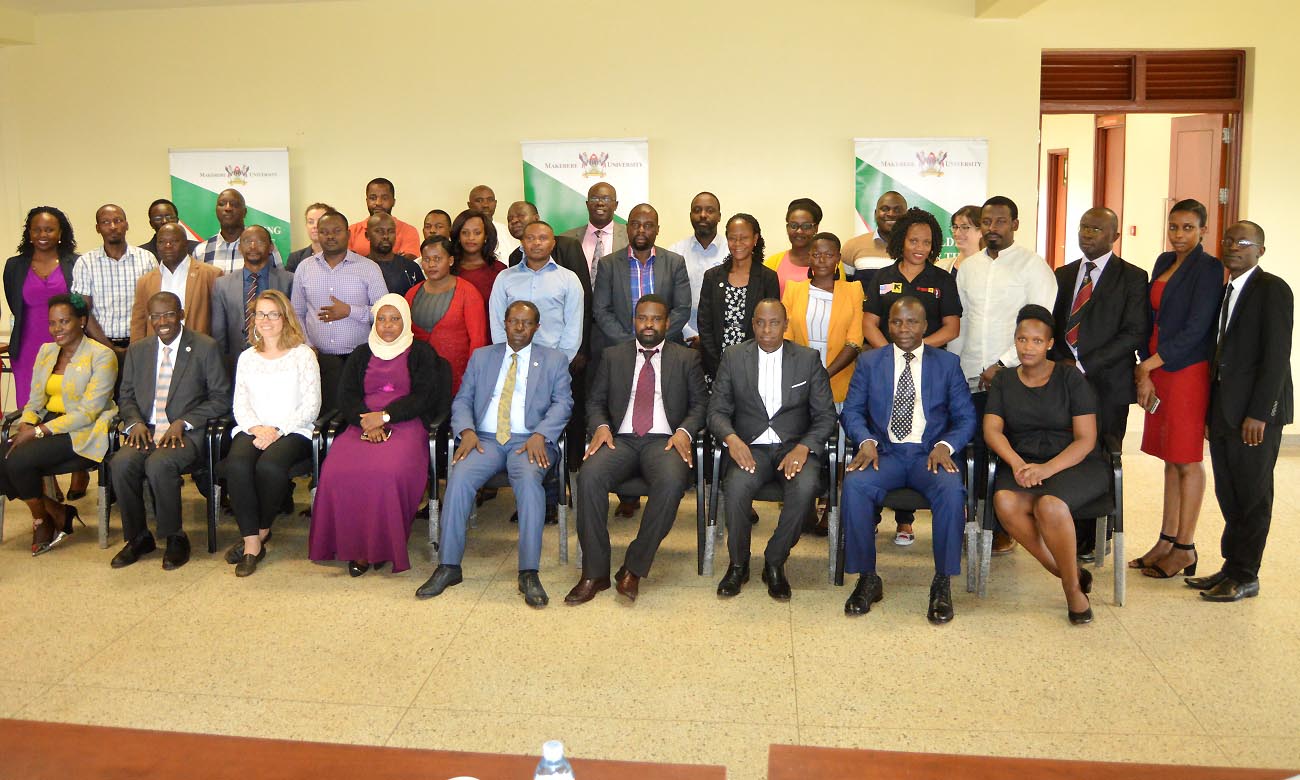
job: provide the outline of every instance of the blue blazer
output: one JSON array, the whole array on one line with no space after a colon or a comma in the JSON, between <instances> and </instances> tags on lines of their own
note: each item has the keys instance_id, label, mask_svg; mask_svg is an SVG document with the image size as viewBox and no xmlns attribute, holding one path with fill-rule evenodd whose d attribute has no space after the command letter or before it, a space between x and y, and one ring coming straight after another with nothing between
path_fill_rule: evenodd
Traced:
<instances>
[{"instance_id":1,"label":"blue blazer","mask_svg":"<svg viewBox=\"0 0 1300 780\"><path fill-rule=\"evenodd\" d=\"M1217 319L1225 287L1223 265L1198 245L1166 283L1158 315L1153 309L1148 312L1157 334L1158 351L1164 362L1164 370L1172 372L1212 358L1217 334ZM1175 262L1175 252L1165 252L1158 257L1150 277L1152 283ZM1143 340L1138 352L1144 359L1150 357L1149 340Z\"/></svg>"},{"instance_id":2,"label":"blue blazer","mask_svg":"<svg viewBox=\"0 0 1300 780\"><path fill-rule=\"evenodd\" d=\"M531 365L528 372L525 399L525 427L530 431L542 434L549 444L556 444L566 428L573 406L568 359L563 351L534 344L531 348ZM496 383L507 352L507 344L487 345L474 351L465 370L460 387L452 403L452 433L457 434L467 429L476 430L492 399Z\"/></svg>"},{"instance_id":3,"label":"blue blazer","mask_svg":"<svg viewBox=\"0 0 1300 780\"><path fill-rule=\"evenodd\" d=\"M940 441L948 442L959 455L971 440L975 430L976 416L969 388L962 372L960 359L954 353L924 345L921 396L926 425L922 438L923 446L929 451ZM868 439L876 439L879 453L885 454L894 446L889 437L888 429L894 398L894 354L892 345L864 353L858 359L845 401L841 418L847 437L856 445Z\"/></svg>"}]
</instances>

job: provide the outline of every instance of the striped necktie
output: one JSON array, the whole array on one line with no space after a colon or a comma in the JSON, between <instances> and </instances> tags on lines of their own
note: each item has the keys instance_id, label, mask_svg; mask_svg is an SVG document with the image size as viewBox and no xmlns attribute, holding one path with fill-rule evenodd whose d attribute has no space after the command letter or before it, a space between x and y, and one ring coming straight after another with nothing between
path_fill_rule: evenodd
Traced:
<instances>
[{"instance_id":1,"label":"striped necktie","mask_svg":"<svg viewBox=\"0 0 1300 780\"><path fill-rule=\"evenodd\" d=\"M155 442L159 441L166 432L169 425L166 408L173 368L171 357L172 347L164 345L162 359L157 372L155 397L154 402L154 434Z\"/></svg>"},{"instance_id":2,"label":"striped necktie","mask_svg":"<svg viewBox=\"0 0 1300 780\"><path fill-rule=\"evenodd\" d=\"M516 383L518 353L512 353L500 396L498 400L496 439L500 445L504 445L509 441L511 434L511 410Z\"/></svg>"},{"instance_id":3,"label":"striped necktie","mask_svg":"<svg viewBox=\"0 0 1300 780\"><path fill-rule=\"evenodd\" d=\"M258 274L252 274L251 282L248 286L245 300L246 306L245 334L246 340L253 326L255 302L260 292L259 285L259 278Z\"/></svg>"},{"instance_id":4,"label":"striped necktie","mask_svg":"<svg viewBox=\"0 0 1300 780\"><path fill-rule=\"evenodd\" d=\"M1084 277L1078 291L1075 296L1067 322L1066 341L1072 348L1077 346L1083 309L1090 300L1093 290L1092 274L1096 268L1096 264L1090 261L1084 264Z\"/></svg>"}]
</instances>

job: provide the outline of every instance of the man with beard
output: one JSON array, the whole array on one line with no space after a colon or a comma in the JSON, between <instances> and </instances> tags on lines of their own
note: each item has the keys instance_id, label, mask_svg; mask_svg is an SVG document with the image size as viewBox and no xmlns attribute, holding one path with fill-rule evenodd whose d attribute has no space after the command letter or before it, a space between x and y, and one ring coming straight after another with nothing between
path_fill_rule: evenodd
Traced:
<instances>
[{"instance_id":1,"label":"man with beard","mask_svg":"<svg viewBox=\"0 0 1300 780\"><path fill-rule=\"evenodd\" d=\"M366 190L366 199L367 209L370 216L381 212L391 214L395 203L395 188L392 182L385 178L376 178L367 183ZM418 257L420 253L419 247L420 243L419 233L413 225L395 219L396 230L393 251L411 257ZM371 250L369 241L366 235L368 224L368 218L348 226L349 238L348 249L354 253L363 256L369 256Z\"/></svg>"},{"instance_id":2,"label":"man with beard","mask_svg":"<svg viewBox=\"0 0 1300 780\"><path fill-rule=\"evenodd\" d=\"M669 248L684 258L690 283L692 305L690 319L682 331L687 345L693 346L698 339L697 318L704 272L723 263L729 253L725 236L718 231L721 215L720 200L710 192L701 192L691 201L689 218L693 228L693 235L682 239Z\"/></svg>"},{"instance_id":3,"label":"man with beard","mask_svg":"<svg viewBox=\"0 0 1300 780\"><path fill-rule=\"evenodd\" d=\"M244 267L215 280L212 300L212 333L227 363L227 369L233 378L238 355L249 346L248 335L252 321L253 303L261 292L274 289L291 296L293 273L270 264L272 242L269 232L261 225L251 225L246 228L240 240L240 250L244 260Z\"/></svg>"},{"instance_id":4,"label":"man with beard","mask_svg":"<svg viewBox=\"0 0 1300 780\"><path fill-rule=\"evenodd\" d=\"M403 296L410 288L425 280L423 272L413 258L395 253L393 249L396 238L396 219L386 212L378 212L368 217L366 234L371 250L369 258L379 266L389 292Z\"/></svg>"}]
</instances>

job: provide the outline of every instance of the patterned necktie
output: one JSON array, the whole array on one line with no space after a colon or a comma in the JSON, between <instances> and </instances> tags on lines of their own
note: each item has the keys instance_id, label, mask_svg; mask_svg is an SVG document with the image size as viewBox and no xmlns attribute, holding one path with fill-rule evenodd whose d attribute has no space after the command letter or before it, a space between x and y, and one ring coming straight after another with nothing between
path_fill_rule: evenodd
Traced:
<instances>
[{"instance_id":1,"label":"patterned necktie","mask_svg":"<svg viewBox=\"0 0 1300 780\"><path fill-rule=\"evenodd\" d=\"M511 410L516 383L518 353L512 353L510 362L498 401L496 439L500 445L504 445L509 441L511 434Z\"/></svg>"},{"instance_id":2,"label":"patterned necktie","mask_svg":"<svg viewBox=\"0 0 1300 780\"><path fill-rule=\"evenodd\" d=\"M637 379L636 390L636 397L633 410L632 427L634 435L640 437L648 434L653 426L654 412L655 380L655 370L651 360L658 353L658 349L647 350L641 349L641 354L646 358Z\"/></svg>"},{"instance_id":3,"label":"patterned necktie","mask_svg":"<svg viewBox=\"0 0 1300 780\"><path fill-rule=\"evenodd\" d=\"M904 369L900 374L898 381L891 415L890 430L898 440L902 440L908 437L912 430L915 399L916 394L913 376L910 364L915 357L912 352L904 352L903 357L905 361Z\"/></svg>"},{"instance_id":4,"label":"patterned necktie","mask_svg":"<svg viewBox=\"0 0 1300 780\"><path fill-rule=\"evenodd\" d=\"M596 241L593 251L593 255L590 261L590 275L593 282L595 277L598 262L604 254L603 236L604 232L603 229L598 229L595 233Z\"/></svg>"},{"instance_id":5,"label":"patterned necktie","mask_svg":"<svg viewBox=\"0 0 1300 780\"><path fill-rule=\"evenodd\" d=\"M1091 298L1093 290L1092 274L1096 268L1096 263L1089 261L1084 266L1085 273L1084 278L1075 297L1067 323L1066 341L1072 347L1077 346L1079 329L1082 318L1082 310Z\"/></svg>"},{"instance_id":6,"label":"patterned necktie","mask_svg":"<svg viewBox=\"0 0 1300 780\"><path fill-rule=\"evenodd\" d=\"M167 431L169 424L166 412L166 407L173 368L171 358L172 347L163 345L163 356L157 372L155 397L154 402L154 438L157 443Z\"/></svg>"},{"instance_id":7,"label":"patterned necktie","mask_svg":"<svg viewBox=\"0 0 1300 780\"><path fill-rule=\"evenodd\" d=\"M253 274L246 296L246 313L245 332L246 338L252 327L254 318L255 301L259 294L259 275Z\"/></svg>"}]
</instances>

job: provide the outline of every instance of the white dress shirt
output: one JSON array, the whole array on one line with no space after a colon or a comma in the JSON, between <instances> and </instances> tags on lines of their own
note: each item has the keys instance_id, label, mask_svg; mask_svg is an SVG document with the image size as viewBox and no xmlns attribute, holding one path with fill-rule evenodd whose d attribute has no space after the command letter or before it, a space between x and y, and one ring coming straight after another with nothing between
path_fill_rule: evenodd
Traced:
<instances>
[{"instance_id":1,"label":"white dress shirt","mask_svg":"<svg viewBox=\"0 0 1300 780\"><path fill-rule=\"evenodd\" d=\"M808 346L819 351L823 365L827 365L827 340L829 332L829 327L833 306L833 294L809 284L808 306L805 321L808 338Z\"/></svg>"},{"instance_id":2,"label":"white dress shirt","mask_svg":"<svg viewBox=\"0 0 1300 780\"><path fill-rule=\"evenodd\" d=\"M663 402L662 385L662 356L665 343L661 341L657 346L648 348L658 350L650 360L654 373L654 398L652 427L648 433L655 434L671 435L673 431L667 420ZM632 379L632 386L628 406L623 419L617 431L618 434L633 434L632 424L637 396L637 386L640 373L647 359L643 352L644 348L638 343L637 352Z\"/></svg>"},{"instance_id":3,"label":"white dress shirt","mask_svg":"<svg viewBox=\"0 0 1300 780\"><path fill-rule=\"evenodd\" d=\"M698 310L704 273L710 269L722 264L729 252L724 235L719 232L707 247L702 246L694 234L671 245L670 250L679 254L684 258L691 288L692 304L690 319L683 329L684 338L691 338L698 335Z\"/></svg>"},{"instance_id":4,"label":"white dress shirt","mask_svg":"<svg viewBox=\"0 0 1300 780\"><path fill-rule=\"evenodd\" d=\"M760 347L758 351L758 389L769 420L779 411L782 400L782 367L783 345L772 352L766 352ZM766 445L781 444L781 439L770 425L765 431L753 440L752 444Z\"/></svg>"},{"instance_id":5,"label":"white dress shirt","mask_svg":"<svg viewBox=\"0 0 1300 780\"><path fill-rule=\"evenodd\" d=\"M923 444L926 421L923 402L922 385L924 354L924 346L918 346L913 352L914 358L911 362L914 392L915 396L913 404L912 427L907 437L899 438L892 431L891 420L885 421L890 441L895 444ZM907 363L904 357L905 352L896 345L891 344L894 360L892 387L894 398L898 391L898 381ZM955 449L945 440L936 443L946 445L951 456ZM867 440L877 444L877 440L868 438Z\"/></svg>"},{"instance_id":6,"label":"white dress shirt","mask_svg":"<svg viewBox=\"0 0 1300 780\"><path fill-rule=\"evenodd\" d=\"M1248 280L1259 266L1254 266L1236 279L1229 278L1229 284L1233 290L1229 298L1225 288L1225 300L1223 305L1227 307L1229 325L1231 324L1234 311ZM1219 324L1222 320L1222 307L1215 325L1216 340L1219 333Z\"/></svg>"},{"instance_id":7,"label":"white dress shirt","mask_svg":"<svg viewBox=\"0 0 1300 780\"><path fill-rule=\"evenodd\" d=\"M158 267L160 272L160 292L173 292L183 304L185 300L187 278L191 265L192 258L188 256L177 265L175 272L169 271L164 263L160 262Z\"/></svg>"},{"instance_id":8,"label":"white dress shirt","mask_svg":"<svg viewBox=\"0 0 1300 780\"><path fill-rule=\"evenodd\" d=\"M518 355L516 367L516 378L513 395L510 401L511 434L529 434L525 422L525 404L528 375L531 364L531 343L517 353L512 352L507 346L494 388L492 398L479 422L478 429L482 431L495 434L497 429L498 408L513 353Z\"/></svg>"},{"instance_id":9,"label":"white dress shirt","mask_svg":"<svg viewBox=\"0 0 1300 780\"><path fill-rule=\"evenodd\" d=\"M997 259L989 258L986 249L964 260L956 279L959 295L963 307L961 359L963 373L973 389L978 389L978 377L986 368L1000 361L1007 367L1019 364L1014 342L1017 313L1027 304L1040 304L1050 311L1054 305L1057 289L1054 274L1045 261L1029 249L1015 244L999 252Z\"/></svg>"}]
</instances>

